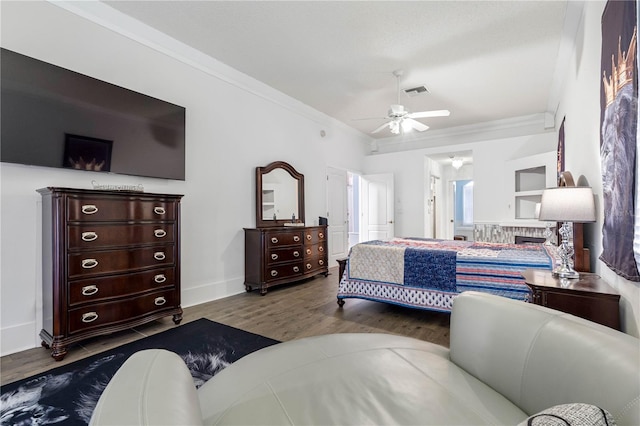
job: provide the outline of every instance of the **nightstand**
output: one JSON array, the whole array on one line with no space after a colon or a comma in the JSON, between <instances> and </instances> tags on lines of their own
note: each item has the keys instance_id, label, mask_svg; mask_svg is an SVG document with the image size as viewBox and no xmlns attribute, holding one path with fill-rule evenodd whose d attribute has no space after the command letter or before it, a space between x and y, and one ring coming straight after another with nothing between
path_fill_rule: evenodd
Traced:
<instances>
[{"instance_id":1,"label":"nightstand","mask_svg":"<svg viewBox=\"0 0 640 426\"><path fill-rule=\"evenodd\" d=\"M620 330L619 293L597 275L592 273L580 273L579 279L561 279L553 276L551 271L528 269L521 273L533 294L533 303L571 314Z\"/></svg>"}]
</instances>

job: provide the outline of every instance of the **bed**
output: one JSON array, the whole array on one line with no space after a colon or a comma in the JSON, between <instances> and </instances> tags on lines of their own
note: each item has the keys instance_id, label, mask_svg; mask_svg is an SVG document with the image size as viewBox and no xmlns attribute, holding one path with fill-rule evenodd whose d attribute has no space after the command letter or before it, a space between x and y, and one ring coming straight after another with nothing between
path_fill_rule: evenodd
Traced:
<instances>
[{"instance_id":1,"label":"bed","mask_svg":"<svg viewBox=\"0 0 640 426\"><path fill-rule=\"evenodd\" d=\"M529 301L530 291L521 275L522 270L531 268L552 270L557 261L555 247L541 244L509 244L415 238L395 238L387 241L378 240L360 243L351 248L349 258L341 262L341 275L337 296L339 306L343 306L346 298L357 298L389 303L414 308L450 312L454 297L463 291L472 290L494 294L514 299Z\"/></svg>"}]
</instances>

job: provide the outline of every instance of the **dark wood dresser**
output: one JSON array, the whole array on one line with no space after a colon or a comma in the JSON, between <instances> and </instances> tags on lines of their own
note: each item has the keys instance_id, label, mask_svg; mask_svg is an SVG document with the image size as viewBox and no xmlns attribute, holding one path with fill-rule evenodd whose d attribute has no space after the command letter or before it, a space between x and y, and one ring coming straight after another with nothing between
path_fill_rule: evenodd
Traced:
<instances>
[{"instance_id":1,"label":"dark wood dresser","mask_svg":"<svg viewBox=\"0 0 640 426\"><path fill-rule=\"evenodd\" d=\"M528 269L521 273L527 285L533 292L533 303L568 313L620 330L619 293L597 275L592 273L580 273L578 279L563 279L553 276L551 271Z\"/></svg>"},{"instance_id":2,"label":"dark wood dresser","mask_svg":"<svg viewBox=\"0 0 640 426\"><path fill-rule=\"evenodd\" d=\"M266 294L268 287L299 281L320 274L328 275L327 236L327 225L307 227L287 227L245 228L245 287L248 292L259 288L262 295Z\"/></svg>"},{"instance_id":3,"label":"dark wood dresser","mask_svg":"<svg viewBox=\"0 0 640 426\"><path fill-rule=\"evenodd\" d=\"M180 303L180 202L182 195L153 194L138 192L85 190L49 187L37 191L42 195L43 219L43 328L40 334L43 346L50 348L54 360L64 359L69 344L94 336L122 330L173 314L173 321L177 324L183 319Z\"/></svg>"}]
</instances>

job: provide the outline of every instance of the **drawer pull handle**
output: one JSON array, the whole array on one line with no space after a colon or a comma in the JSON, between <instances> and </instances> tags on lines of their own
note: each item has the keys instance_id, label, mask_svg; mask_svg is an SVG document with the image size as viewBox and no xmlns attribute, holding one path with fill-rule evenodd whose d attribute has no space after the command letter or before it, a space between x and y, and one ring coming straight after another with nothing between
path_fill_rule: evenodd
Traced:
<instances>
[{"instance_id":1,"label":"drawer pull handle","mask_svg":"<svg viewBox=\"0 0 640 426\"><path fill-rule=\"evenodd\" d=\"M274 259L274 261L278 259L278 255L276 254L272 254L271 257L273 261Z\"/></svg>"},{"instance_id":2,"label":"drawer pull handle","mask_svg":"<svg viewBox=\"0 0 640 426\"><path fill-rule=\"evenodd\" d=\"M321 237L321 239L324 238L324 235L321 231L318 235L320 239Z\"/></svg>"},{"instance_id":3,"label":"drawer pull handle","mask_svg":"<svg viewBox=\"0 0 640 426\"><path fill-rule=\"evenodd\" d=\"M162 283L166 281L166 276L163 274L158 274L154 276L154 281L157 283Z\"/></svg>"},{"instance_id":4,"label":"drawer pull handle","mask_svg":"<svg viewBox=\"0 0 640 426\"><path fill-rule=\"evenodd\" d=\"M320 266L324 265L324 261L322 259L320 260L319 261L319 265L322 265Z\"/></svg>"},{"instance_id":5,"label":"drawer pull handle","mask_svg":"<svg viewBox=\"0 0 640 426\"><path fill-rule=\"evenodd\" d=\"M272 270L270 273L272 277L274 277L278 275L278 272L276 270Z\"/></svg>"},{"instance_id":6,"label":"drawer pull handle","mask_svg":"<svg viewBox=\"0 0 640 426\"><path fill-rule=\"evenodd\" d=\"M165 230L161 229L157 229L153 231L155 232L154 233L155 237L160 238L164 237L167 234Z\"/></svg>"},{"instance_id":7,"label":"drawer pull handle","mask_svg":"<svg viewBox=\"0 0 640 426\"><path fill-rule=\"evenodd\" d=\"M297 258L298 256L299 258L300 254L298 251L294 251L293 254L293 256Z\"/></svg>"},{"instance_id":8,"label":"drawer pull handle","mask_svg":"<svg viewBox=\"0 0 640 426\"><path fill-rule=\"evenodd\" d=\"M95 205L82 205L81 210L83 214L85 214L89 215L94 214L98 212L98 207Z\"/></svg>"},{"instance_id":9,"label":"drawer pull handle","mask_svg":"<svg viewBox=\"0 0 640 426\"><path fill-rule=\"evenodd\" d=\"M298 266L294 266L293 269L293 271L297 273L300 270Z\"/></svg>"},{"instance_id":10,"label":"drawer pull handle","mask_svg":"<svg viewBox=\"0 0 640 426\"><path fill-rule=\"evenodd\" d=\"M98 319L98 314L95 312L87 312L89 313L84 313L81 318L82 322L86 323L90 323Z\"/></svg>"},{"instance_id":11,"label":"drawer pull handle","mask_svg":"<svg viewBox=\"0 0 640 426\"><path fill-rule=\"evenodd\" d=\"M273 244L277 244L278 243L278 239L276 237L272 237L271 240L271 241Z\"/></svg>"},{"instance_id":12,"label":"drawer pull handle","mask_svg":"<svg viewBox=\"0 0 640 426\"><path fill-rule=\"evenodd\" d=\"M154 304L157 306L161 306L165 304L166 303L166 299L163 297L158 297L154 300Z\"/></svg>"},{"instance_id":13,"label":"drawer pull handle","mask_svg":"<svg viewBox=\"0 0 640 426\"><path fill-rule=\"evenodd\" d=\"M306 237L309 242L310 240L311 242L312 238L311 234L307 234L307 235Z\"/></svg>"},{"instance_id":14,"label":"drawer pull handle","mask_svg":"<svg viewBox=\"0 0 640 426\"><path fill-rule=\"evenodd\" d=\"M82 268L86 269L90 269L95 267L97 266L99 262L95 259L83 259L81 263Z\"/></svg>"},{"instance_id":15,"label":"drawer pull handle","mask_svg":"<svg viewBox=\"0 0 640 426\"><path fill-rule=\"evenodd\" d=\"M88 296L96 294L98 291L98 287L95 285L88 285L90 286L86 286L82 287L82 295L84 296Z\"/></svg>"},{"instance_id":16,"label":"drawer pull handle","mask_svg":"<svg viewBox=\"0 0 640 426\"><path fill-rule=\"evenodd\" d=\"M95 232L89 231L91 232L83 232L81 235L82 240L86 242L88 242L96 240L98 238L98 234Z\"/></svg>"},{"instance_id":17,"label":"drawer pull handle","mask_svg":"<svg viewBox=\"0 0 640 426\"><path fill-rule=\"evenodd\" d=\"M294 242L298 242L300 241L300 237L297 235L296 234L293 238Z\"/></svg>"},{"instance_id":18,"label":"drawer pull handle","mask_svg":"<svg viewBox=\"0 0 640 426\"><path fill-rule=\"evenodd\" d=\"M309 262L307 265L306 263L306 267L308 270L312 268L312 266Z\"/></svg>"},{"instance_id":19,"label":"drawer pull handle","mask_svg":"<svg viewBox=\"0 0 640 426\"><path fill-rule=\"evenodd\" d=\"M318 249L320 252L323 252L324 250L323 246L319 246Z\"/></svg>"},{"instance_id":20,"label":"drawer pull handle","mask_svg":"<svg viewBox=\"0 0 640 426\"><path fill-rule=\"evenodd\" d=\"M159 206L153 208L154 212L155 213L159 215L163 215L167 212L166 211L164 207L157 207Z\"/></svg>"},{"instance_id":21,"label":"drawer pull handle","mask_svg":"<svg viewBox=\"0 0 640 426\"><path fill-rule=\"evenodd\" d=\"M307 248L309 249L306 249L307 256L308 255L312 254L311 253L311 249Z\"/></svg>"},{"instance_id":22,"label":"drawer pull handle","mask_svg":"<svg viewBox=\"0 0 640 426\"><path fill-rule=\"evenodd\" d=\"M166 257L164 252L155 252L153 256L154 258L155 259L159 261L165 260Z\"/></svg>"}]
</instances>

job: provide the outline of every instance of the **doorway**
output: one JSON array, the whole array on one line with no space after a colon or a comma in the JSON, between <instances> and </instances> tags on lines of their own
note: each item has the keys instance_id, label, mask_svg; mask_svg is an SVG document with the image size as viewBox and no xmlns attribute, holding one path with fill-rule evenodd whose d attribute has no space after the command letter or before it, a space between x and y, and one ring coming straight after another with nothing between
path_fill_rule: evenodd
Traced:
<instances>
[{"instance_id":1,"label":"doorway","mask_svg":"<svg viewBox=\"0 0 640 426\"><path fill-rule=\"evenodd\" d=\"M469 151L449 152L425 156L424 179L424 237L451 240L456 236L463 236L469 240L473 240L473 152Z\"/></svg>"},{"instance_id":2,"label":"doorway","mask_svg":"<svg viewBox=\"0 0 640 426\"><path fill-rule=\"evenodd\" d=\"M348 229L348 249L351 249L352 246L360 242L360 175L354 173L348 172L347 185L347 207Z\"/></svg>"},{"instance_id":3,"label":"doorway","mask_svg":"<svg viewBox=\"0 0 640 426\"><path fill-rule=\"evenodd\" d=\"M328 211L330 230L329 235L334 239L344 239L345 245L336 244L332 254L336 259L342 253L346 255L352 246L360 242L381 239L388 239L395 236L393 174L381 174L363 175L353 172L329 168L327 189L328 193ZM339 199L344 199L344 203L340 204Z\"/></svg>"}]
</instances>

